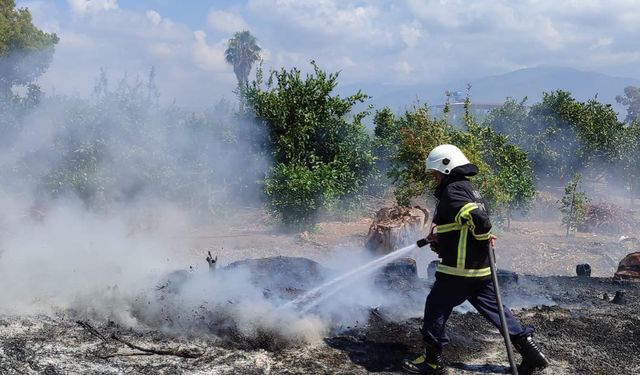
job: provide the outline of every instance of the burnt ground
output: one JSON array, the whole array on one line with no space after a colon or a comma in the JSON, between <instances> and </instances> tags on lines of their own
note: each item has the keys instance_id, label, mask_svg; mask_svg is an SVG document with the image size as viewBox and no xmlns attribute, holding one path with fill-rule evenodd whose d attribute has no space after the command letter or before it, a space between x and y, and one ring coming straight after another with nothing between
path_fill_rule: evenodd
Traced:
<instances>
[{"instance_id":1,"label":"burnt ground","mask_svg":"<svg viewBox=\"0 0 640 375\"><path fill-rule=\"evenodd\" d=\"M420 347L419 329L421 322L419 315L405 319L393 318L388 305L370 311L369 320L352 327L335 327L318 340L304 343L288 341L269 331L248 338L233 330L222 334L172 331L142 326L126 327L106 319L90 319L77 312L67 311L45 316L0 316L0 374L368 374L400 374L399 362L408 352L418 352ZM518 222L510 233L501 233L498 252L500 266L518 272L519 282L503 286L506 304L517 307L516 314L523 322L536 327L536 340L551 359L551 366L542 374L640 374L640 284L615 283L610 277L615 270L615 263L628 251L617 246L617 236L579 234L574 238L565 238L556 223L542 222L536 223ZM302 236L276 234L272 231L254 227L253 234L244 233L233 245L225 237L199 236L200 248L220 249L224 246L230 264L235 246L247 248L236 257L281 255L286 247L296 256L310 254L309 258L321 261L339 246L361 242L368 226L366 219L349 223L326 223L316 232ZM509 372L503 341L499 333L475 312L462 311L452 314L448 327L451 343L444 353L452 374L492 374ZM574 277L576 263L591 263L595 278ZM623 304L611 302L617 291L624 293Z\"/></svg>"},{"instance_id":2,"label":"burnt ground","mask_svg":"<svg viewBox=\"0 0 640 375\"><path fill-rule=\"evenodd\" d=\"M533 325L536 329L536 340L552 360L552 366L542 373L567 374L583 373L588 374L637 374L640 369L640 318L638 314L640 285L620 285L605 279L595 279L571 277L528 277L529 281L547 289L549 294L559 304L554 306L539 306L520 310L516 314L525 325ZM332 347L346 351L353 362L361 365L370 372L391 373L399 371L398 364L408 350L418 352L420 348L420 336L416 333L421 324L421 319L410 319L401 323L390 323L374 314L367 329L354 330L345 335L329 338L325 341ZM450 373L510 373L502 339L498 332L476 313L454 313L449 322L448 331L452 342L444 354L451 367ZM623 305L612 303L604 294L611 296L617 291L623 291L628 302ZM518 286L509 288L506 292L517 293Z\"/></svg>"},{"instance_id":3,"label":"burnt ground","mask_svg":"<svg viewBox=\"0 0 640 375\"><path fill-rule=\"evenodd\" d=\"M240 335L185 335L154 330L125 328L109 321L77 321L71 313L55 316L14 317L6 316L0 318L0 374L118 374L359 374L370 373L389 374L400 373L399 362L408 352L418 352L420 347L419 329L421 321L418 317L397 322L385 316L385 309L371 310L368 322L359 327L336 330L319 342L303 344L280 342L272 336L247 338ZM606 278L554 277L523 277L517 285L508 286L505 291L508 301L525 284L529 294L532 284L542 289L558 305L540 306L518 310L517 315L524 323L535 327L537 341L551 359L552 365L543 374L637 374L640 370L640 315L640 284L618 284ZM453 313L448 328L452 343L445 352L451 374L508 373L508 364L502 340L498 332L477 314L471 313ZM617 304L610 301L617 291L624 291L625 304Z\"/></svg>"}]
</instances>

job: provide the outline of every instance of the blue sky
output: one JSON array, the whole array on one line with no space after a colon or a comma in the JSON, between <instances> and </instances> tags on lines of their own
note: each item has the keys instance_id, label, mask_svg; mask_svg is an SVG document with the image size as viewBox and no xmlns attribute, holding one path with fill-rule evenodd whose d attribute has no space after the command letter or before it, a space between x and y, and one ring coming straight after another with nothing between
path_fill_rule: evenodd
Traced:
<instances>
[{"instance_id":1,"label":"blue sky","mask_svg":"<svg viewBox=\"0 0 640 375\"><path fill-rule=\"evenodd\" d=\"M101 68L114 80L127 76L145 76L152 65L157 69L159 86L165 102L176 100L181 104L195 107L207 105L219 97L230 97L235 84L232 68L222 59L226 42L235 30L248 29L259 39L265 68L298 67L305 71L311 69L309 61L314 60L326 71L341 71L340 84L432 85L463 79L473 79L541 65L566 67L640 79L640 0L593 1L517 0L251 0L224 1L132 0L22 0L17 3L30 9L38 27L58 33L61 39L49 71L39 80L45 89L61 93L83 95L89 93Z\"/></svg>"}]
</instances>

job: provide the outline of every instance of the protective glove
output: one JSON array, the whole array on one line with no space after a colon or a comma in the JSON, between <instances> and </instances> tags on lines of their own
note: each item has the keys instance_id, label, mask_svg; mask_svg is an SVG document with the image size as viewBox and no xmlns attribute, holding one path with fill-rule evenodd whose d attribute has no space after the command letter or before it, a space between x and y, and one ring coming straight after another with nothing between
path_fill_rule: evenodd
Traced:
<instances>
[{"instance_id":1,"label":"protective glove","mask_svg":"<svg viewBox=\"0 0 640 375\"><path fill-rule=\"evenodd\" d=\"M418 247L423 247L429 244L432 251L438 253L438 247L437 234L431 232L426 238L418 240L416 244L417 244Z\"/></svg>"}]
</instances>

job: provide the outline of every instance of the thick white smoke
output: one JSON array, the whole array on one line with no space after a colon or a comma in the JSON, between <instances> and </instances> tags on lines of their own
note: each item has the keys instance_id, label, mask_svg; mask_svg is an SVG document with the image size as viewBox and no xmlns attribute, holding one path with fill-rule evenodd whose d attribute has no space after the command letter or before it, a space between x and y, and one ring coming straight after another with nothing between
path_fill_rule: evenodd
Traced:
<instances>
[{"instance_id":1,"label":"thick white smoke","mask_svg":"<svg viewBox=\"0 0 640 375\"><path fill-rule=\"evenodd\" d=\"M128 301L138 293L153 285L159 275L176 266L171 264L175 251L181 247L174 234L181 230L180 223L187 223L185 214L166 206L154 209L153 215L156 219L152 230L140 230L143 218L133 210L129 211L123 207L119 216L107 216L87 211L78 200L64 200L51 204L45 213L36 212L20 197L5 192L1 194L0 199L3 209L1 253L0 258L0 282L4 291L0 300L0 311L13 314L34 313L48 313L69 309L105 317L118 316L127 321Z\"/></svg>"}]
</instances>

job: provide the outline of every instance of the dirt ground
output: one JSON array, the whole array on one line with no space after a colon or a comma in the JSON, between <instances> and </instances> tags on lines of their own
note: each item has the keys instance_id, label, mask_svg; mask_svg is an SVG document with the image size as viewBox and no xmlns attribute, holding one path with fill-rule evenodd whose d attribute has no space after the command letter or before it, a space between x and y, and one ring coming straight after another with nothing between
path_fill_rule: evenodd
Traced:
<instances>
[{"instance_id":1,"label":"dirt ground","mask_svg":"<svg viewBox=\"0 0 640 375\"><path fill-rule=\"evenodd\" d=\"M368 320L352 327L334 327L318 340L303 343L282 341L269 335L247 338L233 333L226 335L175 331L141 327L127 327L109 320L92 320L77 312L68 311L46 316L0 316L0 374L368 374L400 374L399 362L407 353L419 351L420 308L428 291L428 282L424 281L414 288L418 297L407 302L416 313L405 319L392 318L387 313L391 308L384 305L371 309ZM543 374L640 374L640 285L615 283L611 278L620 259L630 251L619 244L618 237L583 233L567 238L558 221L537 221L515 220L511 231L499 233L497 252L499 268L515 271L519 276L518 283L504 286L506 304L516 308L516 314L524 323L536 326L536 340L551 359L551 366ZM323 222L310 232L284 234L277 231L262 211L248 210L214 225L196 228L184 234L191 242L182 255L184 266L203 263L207 250L218 256L220 267L242 259L287 255L311 259L322 264L341 254L361 251L371 219L366 216L348 221ZM486 374L509 373L503 341L497 330L476 313L462 310L454 313L448 326L451 344L444 353L450 365L449 374ZM586 262L592 266L592 278L575 278L575 265ZM422 276L432 254L416 254ZM616 292L622 292L625 299L621 304L611 302Z\"/></svg>"},{"instance_id":2,"label":"dirt ground","mask_svg":"<svg viewBox=\"0 0 640 375\"><path fill-rule=\"evenodd\" d=\"M266 214L254 211L247 212L223 223L196 229L186 235L191 239L190 249L184 255L187 262L200 263L208 250L219 256L222 265L241 259L284 255L304 257L322 262L335 256L341 252L361 251L374 213L348 221L327 221L319 223L314 231L289 234L281 233L270 224ZM581 233L568 237L557 216L545 220L525 218L513 219L510 231L498 231L497 260L499 267L519 273L543 276L561 275L574 277L576 264L587 263L592 266L592 276L605 277L612 276L622 258L631 251L619 244L620 235ZM427 251L413 254L419 263L435 259L435 255ZM640 233L624 233L628 236L640 238ZM418 264L423 270L427 264Z\"/></svg>"}]
</instances>

